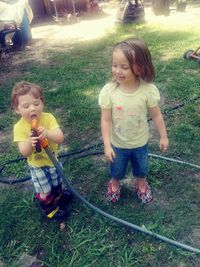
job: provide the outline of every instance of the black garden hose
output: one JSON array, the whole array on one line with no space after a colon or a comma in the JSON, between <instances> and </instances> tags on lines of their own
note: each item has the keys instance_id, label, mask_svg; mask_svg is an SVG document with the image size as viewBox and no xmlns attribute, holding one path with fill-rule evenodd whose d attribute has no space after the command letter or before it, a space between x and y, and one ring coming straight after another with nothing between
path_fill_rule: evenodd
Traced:
<instances>
[{"instance_id":1,"label":"black garden hose","mask_svg":"<svg viewBox=\"0 0 200 267\"><path fill-rule=\"evenodd\" d=\"M154 237L160 240L170 244L195 253L200 253L200 250L168 238L164 236L158 234L141 227L111 215L107 213L95 206L89 202L78 192L74 188L69 180L64 173L60 165L51 151L47 146L45 150L48 155L55 166L58 172L64 179L66 184L69 188L74 196L75 196L82 202L91 209L96 212L107 218L116 222L124 226L133 230L136 230ZM93 155L98 155L103 154L103 151L89 151L89 150L95 148L93 147L98 147L103 144L99 144L97 145L91 146L85 149L80 150L63 154L60 155L59 158L72 156L78 154L82 154L74 158L77 159L82 158ZM161 156L154 154L149 153L150 157L177 163L180 164L190 166L190 167L200 169L200 166L198 165L183 161ZM24 182L30 179L30 177L24 177L26 178L11 180L0 179L0 183L12 184ZM5 163L0 169L0 174L6 165L14 163L25 160L26 159L22 157L17 159L11 160ZM90 152L83 154L81 153L88 151Z\"/></svg>"},{"instance_id":2,"label":"black garden hose","mask_svg":"<svg viewBox=\"0 0 200 267\"><path fill-rule=\"evenodd\" d=\"M200 250L187 245L168 238L148 230L144 228L131 223L116 217L109 214L100 209L89 202L75 190L69 180L63 172L62 168L49 148L50 147L46 147L45 150L47 154L55 166L60 176L62 176L74 196L75 196L82 202L91 209L96 212L107 218L116 222L124 226L133 230L136 230L154 237L160 240L170 244L195 253L200 253ZM81 154L73 159L83 158L88 156L104 154L104 151L89 151L94 148L98 147L103 144L100 144L88 147L88 148L76 151L63 154L60 155L59 158L73 156L77 154ZM149 153L150 157L177 163L180 164L190 166L190 167L200 169L199 165L194 164L184 161L178 160ZM12 184L24 182L30 179L30 177L26 177L21 179L10 180L0 179L0 183ZM11 160L5 163L0 169L0 174L6 165L14 163L25 160L26 158L22 157L17 159ZM82 154L82 153L87 151L87 153Z\"/></svg>"},{"instance_id":3,"label":"black garden hose","mask_svg":"<svg viewBox=\"0 0 200 267\"><path fill-rule=\"evenodd\" d=\"M74 159L86 158L84 157L99 155L104 154L104 152L99 150L100 151L90 151L92 149L101 145L103 144L101 143L100 143L97 145L91 146L85 149L59 154L58 158L70 157L79 154L79 155L74 157L73 159L76 160ZM192 163L172 158L166 157L160 155L149 153L148 156L152 158L156 158L162 160L168 161L170 162L174 162L179 164L188 166L194 168L200 169L200 166ZM22 183L27 181L31 179L31 178L32 177L28 176L20 179L12 179L8 180L0 178L0 183L8 184L12 185L13 184ZM5 163L0 167L0 175L6 166L17 162L26 160L26 158L24 157L21 157L8 161ZM90 152L84 153L86 151L88 151Z\"/></svg>"},{"instance_id":4,"label":"black garden hose","mask_svg":"<svg viewBox=\"0 0 200 267\"><path fill-rule=\"evenodd\" d=\"M57 170L57 171L61 177L63 177L66 183L66 184L71 191L74 196L76 197L89 208L103 216L120 224L133 230L136 230L154 237L160 240L170 244L189 251L196 253L200 253L200 249L194 248L185 244L176 241L155 233L144 228L138 226L129 222L116 217L107 213L95 206L89 202L81 195L79 193L72 185L69 180L63 172L63 171L59 163L56 159L49 147L46 147L45 150L47 154L53 163Z\"/></svg>"}]
</instances>

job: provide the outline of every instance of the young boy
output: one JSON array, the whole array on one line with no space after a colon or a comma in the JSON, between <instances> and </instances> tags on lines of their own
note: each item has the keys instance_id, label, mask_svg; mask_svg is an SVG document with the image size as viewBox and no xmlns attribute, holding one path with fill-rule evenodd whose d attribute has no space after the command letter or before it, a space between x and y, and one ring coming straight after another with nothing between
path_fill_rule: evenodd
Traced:
<instances>
[{"instance_id":1,"label":"young boy","mask_svg":"<svg viewBox=\"0 0 200 267\"><path fill-rule=\"evenodd\" d=\"M38 143L47 138L48 142L48 145L56 157L58 153L58 145L64 141L64 136L54 116L50 113L43 112L44 105L44 101L42 89L39 85L23 81L22 82L16 83L13 89L11 99L12 106L17 114L21 116L20 120L14 125L14 140L18 145L20 153L27 158L33 184L36 192L35 194L35 198L38 202L44 214L50 219L54 218L59 221L61 221L67 217L66 202L65 205L61 205L71 197L69 192L62 191L62 177L59 176L52 162L42 147L38 152ZM34 135L31 127L33 121L38 121L38 126L36 131L37 135Z\"/></svg>"}]
</instances>

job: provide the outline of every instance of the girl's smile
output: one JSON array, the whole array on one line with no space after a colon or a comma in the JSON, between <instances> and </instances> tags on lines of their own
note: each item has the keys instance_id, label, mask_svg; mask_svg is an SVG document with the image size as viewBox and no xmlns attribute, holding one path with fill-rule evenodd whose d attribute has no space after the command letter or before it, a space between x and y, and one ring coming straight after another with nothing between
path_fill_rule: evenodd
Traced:
<instances>
[{"instance_id":1,"label":"girl's smile","mask_svg":"<svg viewBox=\"0 0 200 267\"><path fill-rule=\"evenodd\" d=\"M113 53L112 64L112 72L113 76L117 83L127 89L131 90L131 89L135 88L135 85L138 85L138 79L136 75L133 72L127 59L124 54L120 49L116 49Z\"/></svg>"}]
</instances>

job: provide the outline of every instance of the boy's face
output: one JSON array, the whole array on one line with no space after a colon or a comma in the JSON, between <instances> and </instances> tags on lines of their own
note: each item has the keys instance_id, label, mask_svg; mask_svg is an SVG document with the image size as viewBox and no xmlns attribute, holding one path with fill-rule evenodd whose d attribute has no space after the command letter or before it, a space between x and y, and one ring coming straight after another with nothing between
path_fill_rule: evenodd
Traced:
<instances>
[{"instance_id":1,"label":"boy's face","mask_svg":"<svg viewBox=\"0 0 200 267\"><path fill-rule=\"evenodd\" d=\"M25 120L31 123L32 119L38 119L38 121L40 117L44 107L42 100L33 96L33 94L29 93L18 97L18 105L15 109L16 113L17 113L22 116Z\"/></svg>"}]
</instances>

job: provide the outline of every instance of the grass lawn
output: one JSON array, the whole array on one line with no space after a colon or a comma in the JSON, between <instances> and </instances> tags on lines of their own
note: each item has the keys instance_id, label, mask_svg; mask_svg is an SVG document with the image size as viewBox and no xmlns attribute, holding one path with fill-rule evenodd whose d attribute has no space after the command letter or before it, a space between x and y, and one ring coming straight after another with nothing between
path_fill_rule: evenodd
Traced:
<instances>
[{"instance_id":1,"label":"grass lawn","mask_svg":"<svg viewBox=\"0 0 200 267\"><path fill-rule=\"evenodd\" d=\"M14 65L10 62L1 64L0 83L0 166L12 159L20 157L17 147L12 143L12 128L18 117L10 108L10 93L15 82L25 80L41 84L44 88L45 100L45 110L54 113L60 123L65 135L65 141L61 148L62 153L81 149L101 142L100 125L100 111L98 105L98 94L100 90L110 77L110 65L111 49L115 42L132 36L144 38L150 48L156 70L156 78L155 83L158 87L162 96L161 109L164 114L170 140L170 148L164 156L178 159L199 165L200 129L200 70L198 62L183 60L183 52L189 48L196 49L199 45L199 33L196 26L196 21L186 21L180 22L181 15L177 13L177 23L168 17L160 17L160 21L154 20L150 23L139 25L116 25L115 31L97 40L81 42L62 52L50 52L46 63L37 62L29 59L29 51L15 57L26 59ZM48 222L41 218L39 211L33 200L33 191L30 183L20 183L16 185L7 185L0 183L0 259L7 267L20 267L18 261L22 254L35 256L47 267L148 267L195 267L200 266L200 255L173 246L137 231L131 231L99 215L86 207L76 199L70 208L70 217L64 230L60 231L58 225L54 222ZM76 159L72 157L64 158L64 172L78 191L92 203L103 210L115 216L152 231L196 248L200 248L200 173L199 169L157 159L150 157L150 168L149 181L152 187L154 202L144 206L139 203L129 183L125 183L122 190L122 197L118 203L114 205L106 202L104 196L108 179L107 164L103 155L95 155ZM3 170L1 178L7 179L12 178L20 179L29 174L25 163L21 162L12 164ZM158 148L158 136L150 121L151 136L149 144L149 149L151 153L162 155ZM175 106L184 104L181 108L171 111ZM127 172L127 181L131 179L131 174Z\"/></svg>"}]
</instances>

